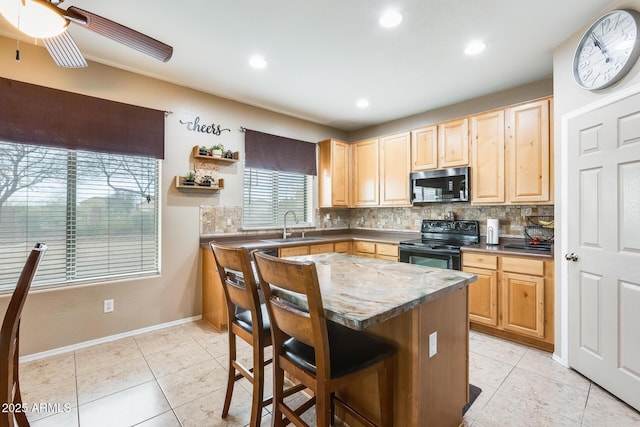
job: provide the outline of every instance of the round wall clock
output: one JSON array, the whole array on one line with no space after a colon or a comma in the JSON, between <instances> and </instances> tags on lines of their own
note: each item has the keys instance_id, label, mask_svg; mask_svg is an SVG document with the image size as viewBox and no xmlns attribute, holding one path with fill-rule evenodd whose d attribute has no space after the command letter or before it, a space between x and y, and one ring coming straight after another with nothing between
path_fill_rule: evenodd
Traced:
<instances>
[{"instance_id":1,"label":"round wall clock","mask_svg":"<svg viewBox=\"0 0 640 427\"><path fill-rule=\"evenodd\" d=\"M628 73L640 55L640 42L638 35L640 28L640 13L634 10L623 9L610 11L594 22L582 38L576 50L573 63L573 74L578 85L585 89L596 90L605 88L615 83Z\"/></svg>"}]
</instances>

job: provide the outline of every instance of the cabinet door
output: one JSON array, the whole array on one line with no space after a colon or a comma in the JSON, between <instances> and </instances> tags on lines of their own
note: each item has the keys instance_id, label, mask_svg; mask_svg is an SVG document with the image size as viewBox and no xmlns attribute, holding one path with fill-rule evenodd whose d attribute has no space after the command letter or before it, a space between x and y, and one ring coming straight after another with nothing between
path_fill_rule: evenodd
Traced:
<instances>
[{"instance_id":1,"label":"cabinet door","mask_svg":"<svg viewBox=\"0 0 640 427\"><path fill-rule=\"evenodd\" d=\"M353 202L354 206L377 206L379 203L379 174L378 139L371 139L356 143L353 147L353 164L354 168L353 179Z\"/></svg>"},{"instance_id":2,"label":"cabinet door","mask_svg":"<svg viewBox=\"0 0 640 427\"><path fill-rule=\"evenodd\" d=\"M472 183L471 203L505 203L505 160L504 156L505 146L504 129L505 125L504 116L505 111L501 110L471 117L471 139L470 143Z\"/></svg>"},{"instance_id":3,"label":"cabinet door","mask_svg":"<svg viewBox=\"0 0 640 427\"><path fill-rule=\"evenodd\" d=\"M309 250L309 254L311 255L323 253L333 252L334 250L334 244L332 243L322 243L324 244L320 244L310 245Z\"/></svg>"},{"instance_id":4,"label":"cabinet door","mask_svg":"<svg viewBox=\"0 0 640 427\"><path fill-rule=\"evenodd\" d=\"M468 123L470 121L466 118L443 123L438 125L438 140L439 168L455 167L462 166L468 166L469 162L468 134L469 128Z\"/></svg>"},{"instance_id":5,"label":"cabinet door","mask_svg":"<svg viewBox=\"0 0 640 427\"><path fill-rule=\"evenodd\" d=\"M501 309L502 311L502 325L503 329L538 338L544 338L544 278L514 273L502 273L501 281L502 295Z\"/></svg>"},{"instance_id":6,"label":"cabinet door","mask_svg":"<svg viewBox=\"0 0 640 427\"><path fill-rule=\"evenodd\" d=\"M411 143L412 147L411 151L412 163L411 172L436 169L438 168L438 150L437 125L431 126L411 131Z\"/></svg>"},{"instance_id":7,"label":"cabinet door","mask_svg":"<svg viewBox=\"0 0 640 427\"><path fill-rule=\"evenodd\" d=\"M543 100L517 106L506 110L508 140L507 145L507 155L509 191L509 201L514 203L531 202L550 202L550 140L549 117L549 100Z\"/></svg>"},{"instance_id":8,"label":"cabinet door","mask_svg":"<svg viewBox=\"0 0 640 427\"><path fill-rule=\"evenodd\" d=\"M359 241L355 242L355 251L359 253L367 253L371 254L375 256L376 250L376 243L370 242Z\"/></svg>"},{"instance_id":9,"label":"cabinet door","mask_svg":"<svg viewBox=\"0 0 640 427\"><path fill-rule=\"evenodd\" d=\"M398 245L383 243L376 243L376 258L386 260L398 262L399 260L399 247Z\"/></svg>"},{"instance_id":10,"label":"cabinet door","mask_svg":"<svg viewBox=\"0 0 640 427\"><path fill-rule=\"evenodd\" d=\"M392 257L396 257L396 259L399 255L399 246L394 244L381 243L377 243L376 246L376 254L379 255L387 256Z\"/></svg>"},{"instance_id":11,"label":"cabinet door","mask_svg":"<svg viewBox=\"0 0 640 427\"><path fill-rule=\"evenodd\" d=\"M409 173L411 157L410 146L410 135L407 131L403 133L384 137L379 140L380 178L380 205L391 206L409 206L410 202Z\"/></svg>"},{"instance_id":12,"label":"cabinet door","mask_svg":"<svg viewBox=\"0 0 640 427\"><path fill-rule=\"evenodd\" d=\"M349 180L350 146L345 143L337 141L333 141L332 160L332 206L340 206L344 207L348 206L349 200Z\"/></svg>"},{"instance_id":13,"label":"cabinet door","mask_svg":"<svg viewBox=\"0 0 640 427\"><path fill-rule=\"evenodd\" d=\"M218 331L224 331L228 323L228 315L224 291L211 248L201 248L202 264L202 291L203 319Z\"/></svg>"},{"instance_id":14,"label":"cabinet door","mask_svg":"<svg viewBox=\"0 0 640 427\"><path fill-rule=\"evenodd\" d=\"M319 142L318 182L319 184L319 207L333 207L337 206L346 207L349 203L350 184L349 180L350 172L349 168L350 160L350 145L341 141L331 139Z\"/></svg>"},{"instance_id":15,"label":"cabinet door","mask_svg":"<svg viewBox=\"0 0 640 427\"><path fill-rule=\"evenodd\" d=\"M309 255L309 247L310 246L306 245L305 246L301 246L285 247L279 249L279 257L299 256L304 255Z\"/></svg>"},{"instance_id":16,"label":"cabinet door","mask_svg":"<svg viewBox=\"0 0 640 427\"><path fill-rule=\"evenodd\" d=\"M347 254L351 253L352 242L338 242L334 244L334 251L337 253L343 253Z\"/></svg>"},{"instance_id":17,"label":"cabinet door","mask_svg":"<svg viewBox=\"0 0 640 427\"><path fill-rule=\"evenodd\" d=\"M497 271L483 269L464 267L462 271L477 274L478 280L469 286L469 320L478 323L494 326L498 326L498 278Z\"/></svg>"}]
</instances>

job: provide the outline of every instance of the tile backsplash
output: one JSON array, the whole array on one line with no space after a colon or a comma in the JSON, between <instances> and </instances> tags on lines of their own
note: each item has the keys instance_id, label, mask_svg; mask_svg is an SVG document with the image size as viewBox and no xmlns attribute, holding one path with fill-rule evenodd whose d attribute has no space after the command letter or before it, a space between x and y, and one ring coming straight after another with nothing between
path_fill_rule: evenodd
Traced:
<instances>
[{"instance_id":1,"label":"tile backsplash","mask_svg":"<svg viewBox=\"0 0 640 427\"><path fill-rule=\"evenodd\" d=\"M309 229L337 229L352 228L406 231L419 231L422 219L444 219L448 212L453 212L456 219L473 220L479 220L481 228L481 234L486 236L486 218L498 218L500 222L500 236L509 237L523 237L526 216L554 216L554 206L527 205L493 206L476 206L468 204L455 203L439 204L409 207L385 208L381 207L371 208L345 208L315 209L315 227ZM200 206L200 213L201 222L200 229L200 235L256 233L256 230L246 231L242 229L242 206L221 207L217 206ZM272 228L264 232L274 232Z\"/></svg>"}]
</instances>

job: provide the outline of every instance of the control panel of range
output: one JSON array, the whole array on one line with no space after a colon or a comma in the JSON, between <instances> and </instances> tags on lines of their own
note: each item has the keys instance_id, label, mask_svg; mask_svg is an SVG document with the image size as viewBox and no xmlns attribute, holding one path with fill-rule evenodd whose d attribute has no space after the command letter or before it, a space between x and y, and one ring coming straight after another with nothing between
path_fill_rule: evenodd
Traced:
<instances>
[{"instance_id":1,"label":"control panel of range","mask_svg":"<svg viewBox=\"0 0 640 427\"><path fill-rule=\"evenodd\" d=\"M441 233L455 235L468 235L473 236L479 234L479 225L478 221L450 220L423 220L421 228L421 233Z\"/></svg>"}]
</instances>

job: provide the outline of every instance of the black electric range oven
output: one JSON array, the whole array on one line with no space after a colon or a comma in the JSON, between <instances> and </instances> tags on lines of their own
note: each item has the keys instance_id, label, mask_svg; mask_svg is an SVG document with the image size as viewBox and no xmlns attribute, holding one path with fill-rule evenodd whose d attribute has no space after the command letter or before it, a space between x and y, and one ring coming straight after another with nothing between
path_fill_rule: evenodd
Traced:
<instances>
[{"instance_id":1,"label":"black electric range oven","mask_svg":"<svg viewBox=\"0 0 640 427\"><path fill-rule=\"evenodd\" d=\"M415 264L447 269L461 270L461 259L460 248L465 245L477 244L479 240L479 221L447 220L423 220L421 228L422 238L414 240L400 242L399 249L400 261Z\"/></svg>"}]
</instances>

